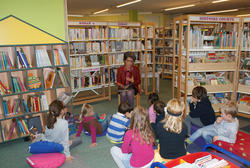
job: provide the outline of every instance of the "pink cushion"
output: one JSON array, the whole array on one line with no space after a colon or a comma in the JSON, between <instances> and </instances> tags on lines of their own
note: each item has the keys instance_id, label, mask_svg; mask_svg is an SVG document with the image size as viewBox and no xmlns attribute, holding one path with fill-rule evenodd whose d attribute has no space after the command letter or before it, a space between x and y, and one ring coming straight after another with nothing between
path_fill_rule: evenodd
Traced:
<instances>
[{"instance_id":1,"label":"pink cushion","mask_svg":"<svg viewBox=\"0 0 250 168\"><path fill-rule=\"evenodd\" d=\"M31 167L36 168L57 168L61 166L64 162L66 158L64 154L60 153L48 153L44 154L34 154L26 158L26 160Z\"/></svg>"}]
</instances>

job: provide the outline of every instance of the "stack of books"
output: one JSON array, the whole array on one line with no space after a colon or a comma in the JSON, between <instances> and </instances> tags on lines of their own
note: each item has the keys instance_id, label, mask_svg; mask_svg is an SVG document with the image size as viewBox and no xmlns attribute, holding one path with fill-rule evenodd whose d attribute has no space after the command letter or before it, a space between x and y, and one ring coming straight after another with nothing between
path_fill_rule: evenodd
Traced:
<instances>
[{"instance_id":1,"label":"stack of books","mask_svg":"<svg viewBox=\"0 0 250 168\"><path fill-rule=\"evenodd\" d=\"M26 56L21 48L18 48L16 52L17 54L17 58L18 62L17 60L18 64L18 68L30 68L32 67L31 62L29 58L29 57Z\"/></svg>"},{"instance_id":2,"label":"stack of books","mask_svg":"<svg viewBox=\"0 0 250 168\"><path fill-rule=\"evenodd\" d=\"M67 65L68 63L66 59L65 55L62 49L55 49L53 50L54 58L55 65Z\"/></svg>"},{"instance_id":3,"label":"stack of books","mask_svg":"<svg viewBox=\"0 0 250 168\"><path fill-rule=\"evenodd\" d=\"M12 102L12 104L10 100L6 101L5 99L2 103L4 112L4 116L11 116L19 113L20 111L21 101L20 99L16 99Z\"/></svg>"}]
</instances>

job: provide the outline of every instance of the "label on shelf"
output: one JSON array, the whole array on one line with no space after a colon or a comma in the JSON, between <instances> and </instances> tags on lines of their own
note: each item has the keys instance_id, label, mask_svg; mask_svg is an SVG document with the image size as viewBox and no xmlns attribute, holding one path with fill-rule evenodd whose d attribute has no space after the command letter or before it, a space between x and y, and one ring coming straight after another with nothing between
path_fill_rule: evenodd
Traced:
<instances>
[{"instance_id":1,"label":"label on shelf","mask_svg":"<svg viewBox=\"0 0 250 168\"><path fill-rule=\"evenodd\" d=\"M238 17L220 17L203 15L204 16L190 16L190 21L204 21L219 22L239 22L240 18Z\"/></svg>"},{"instance_id":2,"label":"label on shelf","mask_svg":"<svg viewBox=\"0 0 250 168\"><path fill-rule=\"evenodd\" d=\"M98 22L84 21L69 21L68 24L69 26L74 25L100 25L107 26L107 22Z\"/></svg>"}]
</instances>

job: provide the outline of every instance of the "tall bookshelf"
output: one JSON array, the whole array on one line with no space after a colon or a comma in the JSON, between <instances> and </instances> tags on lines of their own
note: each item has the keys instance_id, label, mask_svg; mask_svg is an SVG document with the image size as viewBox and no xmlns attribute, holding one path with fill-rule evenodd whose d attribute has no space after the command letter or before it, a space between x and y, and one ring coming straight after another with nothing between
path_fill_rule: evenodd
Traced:
<instances>
[{"instance_id":1,"label":"tall bookshelf","mask_svg":"<svg viewBox=\"0 0 250 168\"><path fill-rule=\"evenodd\" d=\"M183 98L185 102L189 102L189 97L192 93L192 89L196 86L204 86L207 90L215 112L219 112L219 108L227 98L234 100L236 84L237 66L239 44L240 22L240 17L204 15L185 15L174 19L175 24L174 29L178 29L179 41L175 47L178 48L178 62L173 63L178 64L177 73L177 98ZM173 91L175 86L173 82ZM174 52L177 51L175 48Z\"/></svg>"},{"instance_id":2,"label":"tall bookshelf","mask_svg":"<svg viewBox=\"0 0 250 168\"><path fill-rule=\"evenodd\" d=\"M108 68L109 64L109 40L108 36L109 34L109 30L107 22L96 22L74 21L70 21L68 24L68 30L70 50L71 76L70 77L73 95L74 95L73 102L74 105L82 104L84 102L88 103L93 101L102 100L110 100L110 95L106 88L110 89L110 69ZM81 95L82 92L87 92L86 96Z\"/></svg>"},{"instance_id":3,"label":"tall bookshelf","mask_svg":"<svg viewBox=\"0 0 250 168\"><path fill-rule=\"evenodd\" d=\"M155 24L153 23L144 23L142 26L141 31L142 29L142 53L143 51L142 58L143 65L142 68L142 78L144 78L142 85L144 92L147 95L151 93L156 91L156 80L155 82L156 75L160 75L158 74L156 74L156 70L155 65L156 65L155 54Z\"/></svg>"},{"instance_id":4,"label":"tall bookshelf","mask_svg":"<svg viewBox=\"0 0 250 168\"><path fill-rule=\"evenodd\" d=\"M0 62L1 66L0 71L0 79L1 83L0 90L0 142L5 142L29 136L30 132L27 124L28 120L32 117L40 116L42 127L44 130L46 123L46 116L48 112L48 105L54 100L61 97L65 92L69 95L71 95L71 88L68 80L70 75L68 52L68 47L66 42L45 32L38 28L14 16L9 16L0 20L0 34L1 38L0 43ZM71 102L66 107L67 111L72 112ZM14 37L13 34L19 35Z\"/></svg>"},{"instance_id":5,"label":"tall bookshelf","mask_svg":"<svg viewBox=\"0 0 250 168\"><path fill-rule=\"evenodd\" d=\"M156 28L155 29L155 54L156 70L157 72L161 72L162 74L163 62L163 58L165 54L165 49L164 51L165 43L165 32L164 27L158 27Z\"/></svg>"},{"instance_id":6,"label":"tall bookshelf","mask_svg":"<svg viewBox=\"0 0 250 168\"><path fill-rule=\"evenodd\" d=\"M116 90L117 74L117 68L123 65L124 52L132 52L135 54L136 58L135 64L141 69L141 36L140 23L120 22L100 22L78 21L71 21L68 23L69 29L69 36L71 64L71 79L73 92L75 97L74 100L74 104L79 104L93 102L103 100L110 100L111 98L112 90ZM90 82L83 84L83 77L85 82L86 80L86 73L95 74L100 74L95 83ZM85 94L83 97L81 93ZM89 59L88 63L85 62ZM87 80L91 80L88 77Z\"/></svg>"},{"instance_id":7,"label":"tall bookshelf","mask_svg":"<svg viewBox=\"0 0 250 168\"><path fill-rule=\"evenodd\" d=\"M240 48L238 64L238 77L237 84L238 82L237 89L237 100L239 115L250 118L250 69L250 65L249 67L250 59L250 17L242 17L241 20L241 33Z\"/></svg>"},{"instance_id":8,"label":"tall bookshelf","mask_svg":"<svg viewBox=\"0 0 250 168\"><path fill-rule=\"evenodd\" d=\"M177 58L172 55L174 54L173 51L174 40L173 35L173 26L171 25L164 28L165 29L165 33L164 38L165 36L164 42L165 40L164 50L163 65L162 78L172 78L173 61L174 57L175 59Z\"/></svg>"}]
</instances>

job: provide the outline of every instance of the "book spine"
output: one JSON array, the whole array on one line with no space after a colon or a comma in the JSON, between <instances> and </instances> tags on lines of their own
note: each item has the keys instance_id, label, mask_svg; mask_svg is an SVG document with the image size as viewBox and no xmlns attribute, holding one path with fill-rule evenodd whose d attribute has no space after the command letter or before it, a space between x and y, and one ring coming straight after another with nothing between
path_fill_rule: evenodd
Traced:
<instances>
[{"instance_id":1,"label":"book spine","mask_svg":"<svg viewBox=\"0 0 250 168\"><path fill-rule=\"evenodd\" d=\"M13 65L9 57L8 52L6 55L8 63L9 63L10 69L13 69Z\"/></svg>"},{"instance_id":2,"label":"book spine","mask_svg":"<svg viewBox=\"0 0 250 168\"><path fill-rule=\"evenodd\" d=\"M13 121L11 126L11 130L9 136L9 140L11 140L13 135L14 129L16 125L16 123L17 122Z\"/></svg>"},{"instance_id":3,"label":"book spine","mask_svg":"<svg viewBox=\"0 0 250 168\"><path fill-rule=\"evenodd\" d=\"M30 66L26 57L22 50L20 50L21 56L23 60L23 61L28 69L29 67L30 69Z\"/></svg>"}]
</instances>

